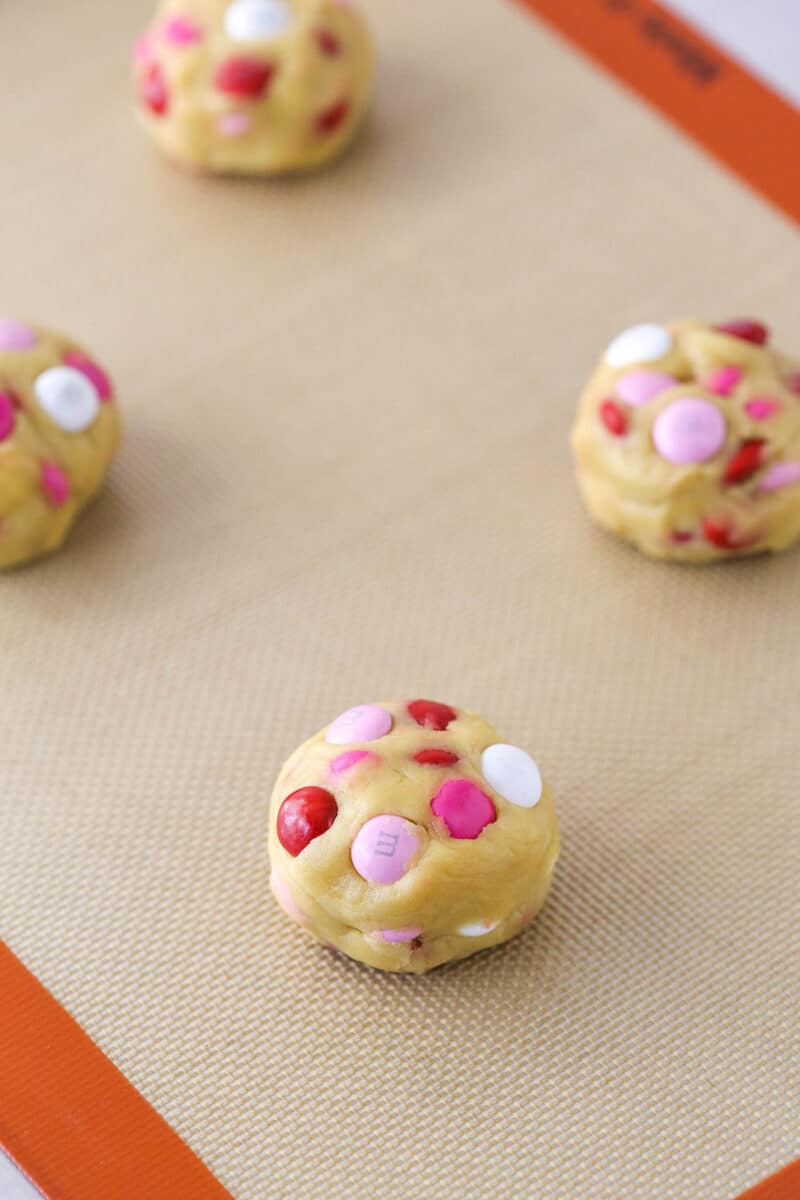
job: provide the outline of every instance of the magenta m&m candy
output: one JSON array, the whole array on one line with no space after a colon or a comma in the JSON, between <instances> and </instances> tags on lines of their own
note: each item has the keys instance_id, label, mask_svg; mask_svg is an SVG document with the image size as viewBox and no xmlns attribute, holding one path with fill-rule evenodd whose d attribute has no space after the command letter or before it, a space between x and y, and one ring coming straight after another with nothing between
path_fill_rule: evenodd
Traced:
<instances>
[{"instance_id":1,"label":"magenta m&m candy","mask_svg":"<svg viewBox=\"0 0 800 1200\"><path fill-rule=\"evenodd\" d=\"M731 365L713 368L708 375L702 380L702 384L705 389L717 395L726 396L730 395L738 385L743 375L743 368Z\"/></svg>"},{"instance_id":2,"label":"magenta m&m candy","mask_svg":"<svg viewBox=\"0 0 800 1200\"><path fill-rule=\"evenodd\" d=\"M431 801L432 812L443 822L452 838L463 839L476 839L485 827L496 820L496 810L490 797L471 780L455 779L444 783Z\"/></svg>"}]
</instances>

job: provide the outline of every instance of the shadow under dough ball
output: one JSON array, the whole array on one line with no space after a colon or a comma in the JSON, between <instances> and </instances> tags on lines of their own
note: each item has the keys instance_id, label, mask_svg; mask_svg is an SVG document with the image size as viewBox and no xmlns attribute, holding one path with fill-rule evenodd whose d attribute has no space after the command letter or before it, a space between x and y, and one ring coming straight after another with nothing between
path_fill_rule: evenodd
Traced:
<instances>
[{"instance_id":1,"label":"shadow under dough ball","mask_svg":"<svg viewBox=\"0 0 800 1200\"><path fill-rule=\"evenodd\" d=\"M485 718L432 700L361 705L346 712L296 750L283 767L273 793L270 812L271 887L283 910L317 940L373 967L390 971L420 973L514 937L528 925L544 904L559 851L559 830L551 795L534 760L523 749L503 743Z\"/></svg>"},{"instance_id":2,"label":"shadow under dough ball","mask_svg":"<svg viewBox=\"0 0 800 1200\"><path fill-rule=\"evenodd\" d=\"M0 567L11 567L58 549L83 508L99 490L121 439L121 423L109 376L77 343L66 337L22 321L0 317Z\"/></svg>"},{"instance_id":3,"label":"shadow under dough ball","mask_svg":"<svg viewBox=\"0 0 800 1200\"><path fill-rule=\"evenodd\" d=\"M355 134L367 105L373 70L373 55L366 25L357 10L343 0L166 0L134 50L134 70L137 107L149 135L170 159L199 170L223 174L270 175L316 168L340 155Z\"/></svg>"},{"instance_id":4,"label":"shadow under dough ball","mask_svg":"<svg viewBox=\"0 0 800 1200\"><path fill-rule=\"evenodd\" d=\"M713 326L697 320L680 320L665 325L645 324L629 328L611 342L582 395L572 440L579 484L589 512L600 525L628 540L650 557L698 563L785 549L800 537L800 371L798 365L770 346L769 330L758 321L740 319Z\"/></svg>"}]
</instances>

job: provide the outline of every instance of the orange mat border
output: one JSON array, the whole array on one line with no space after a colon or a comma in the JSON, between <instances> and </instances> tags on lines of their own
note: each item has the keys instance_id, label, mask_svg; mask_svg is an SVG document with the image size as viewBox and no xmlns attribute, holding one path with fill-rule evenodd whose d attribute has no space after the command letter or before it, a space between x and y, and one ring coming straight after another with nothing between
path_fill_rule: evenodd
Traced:
<instances>
[{"instance_id":1,"label":"orange mat border","mask_svg":"<svg viewBox=\"0 0 800 1200\"><path fill-rule=\"evenodd\" d=\"M202 1200L233 1200L203 1164L15 956L0 941L0 1146L48 1200Z\"/></svg>"},{"instance_id":2,"label":"orange mat border","mask_svg":"<svg viewBox=\"0 0 800 1200\"><path fill-rule=\"evenodd\" d=\"M520 4L535 13L652 104L764 196L800 224L800 112L693 27L656 0L516 0Z\"/></svg>"},{"instance_id":3,"label":"orange mat border","mask_svg":"<svg viewBox=\"0 0 800 1200\"><path fill-rule=\"evenodd\" d=\"M0 945L0 1146L48 1200L186 1200L233 1200L229 1193L16 957L1 941ZM800 1195L800 1164L799 1160L745 1193L739 1200L797 1200Z\"/></svg>"},{"instance_id":4,"label":"orange mat border","mask_svg":"<svg viewBox=\"0 0 800 1200\"><path fill-rule=\"evenodd\" d=\"M800 1196L800 1158L777 1173L771 1176L742 1195L738 1200L797 1200Z\"/></svg>"}]
</instances>

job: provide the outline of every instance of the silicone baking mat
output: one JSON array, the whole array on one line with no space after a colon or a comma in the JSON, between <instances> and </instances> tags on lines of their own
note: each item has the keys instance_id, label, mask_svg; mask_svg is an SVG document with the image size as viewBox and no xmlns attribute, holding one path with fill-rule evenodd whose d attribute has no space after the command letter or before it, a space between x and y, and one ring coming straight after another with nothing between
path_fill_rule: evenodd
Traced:
<instances>
[{"instance_id":1,"label":"silicone baking mat","mask_svg":"<svg viewBox=\"0 0 800 1200\"><path fill-rule=\"evenodd\" d=\"M762 0L757 6L746 0L612 0L520 0L654 104L698 142L796 220L800 220L800 89L796 64L800 48L800 15L794 0Z\"/></svg>"},{"instance_id":2,"label":"silicone baking mat","mask_svg":"<svg viewBox=\"0 0 800 1200\"><path fill-rule=\"evenodd\" d=\"M800 553L700 571L655 566L594 530L581 513L566 441L578 390L603 344L628 323L683 314L764 317L787 350L800 348L800 248L791 223L518 5L472 0L368 4L382 54L374 117L362 141L338 167L315 178L267 185L193 179L158 162L131 121L124 64L148 3L3 4L0 61L15 120L4 123L2 308L74 331L112 368L127 414L127 441L108 490L53 560L2 579L2 727L5 764L0 845L0 932L12 950L237 1200L489 1196L551 1200L728 1200L798 1155L798 761ZM554 786L565 842L550 902L530 932L512 944L422 979L383 977L321 951L288 924L267 894L266 805L276 769L296 744L348 705L388 694L432 696L484 711L508 739L530 747ZM120 1075L102 1065L102 1111L85 1125L84 1053L62 1108L76 1162L47 1187L56 1200L108 1200L108 1190L75 1190L78 1169L119 1151ZM74 1035L23 1015L45 1000L14 1007L44 1099ZM131 1173L114 1200L170 1194L136 1178L143 1128L168 1138L139 1101L129 1144ZM3 1141L21 1150L20 1108L2 1105ZM54 1160L36 1137L28 1169L42 1177Z\"/></svg>"}]
</instances>

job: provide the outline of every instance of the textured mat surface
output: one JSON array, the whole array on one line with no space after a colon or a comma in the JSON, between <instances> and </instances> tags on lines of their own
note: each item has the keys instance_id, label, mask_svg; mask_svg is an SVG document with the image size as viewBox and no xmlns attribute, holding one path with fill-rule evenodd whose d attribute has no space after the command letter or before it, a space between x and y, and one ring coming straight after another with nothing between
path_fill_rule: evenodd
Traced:
<instances>
[{"instance_id":1,"label":"textured mat surface","mask_svg":"<svg viewBox=\"0 0 800 1200\"><path fill-rule=\"evenodd\" d=\"M794 230L514 6L480 0L369 4L383 59L374 121L358 148L336 169L315 179L263 187L189 178L157 162L130 120L125 76L128 48L148 5L13 0L3 6L0 62L16 118L4 127L2 307L73 331L109 363L126 406L128 440L109 489L57 559L1 580L4 776L0 846L0 933L240 1200L484 1196L549 1200L725 1200L799 1153L798 952L800 642L797 635L800 555L700 571L654 566L590 528L579 507L565 443L577 393L605 341L630 322L680 315L764 315L785 347L800 351L800 251ZM552 899L531 932L509 946L424 979L383 978L308 945L270 901L265 847L268 791L283 756L344 707L383 695L415 693L483 710L504 734L535 752L555 789L565 841Z\"/></svg>"}]
</instances>

